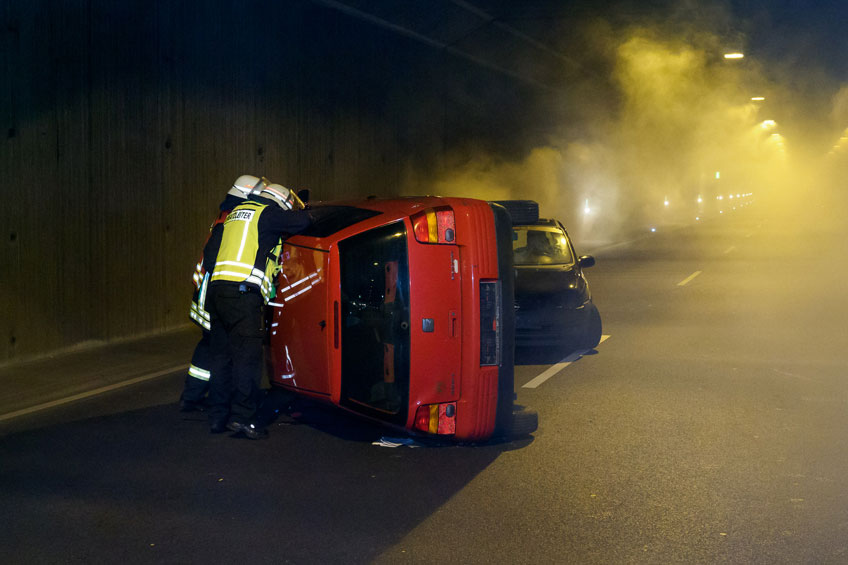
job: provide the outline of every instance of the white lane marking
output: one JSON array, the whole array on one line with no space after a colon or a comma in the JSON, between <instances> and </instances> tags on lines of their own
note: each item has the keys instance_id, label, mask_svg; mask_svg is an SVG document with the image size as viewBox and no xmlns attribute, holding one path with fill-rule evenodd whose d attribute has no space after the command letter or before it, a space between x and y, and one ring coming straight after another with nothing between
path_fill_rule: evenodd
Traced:
<instances>
[{"instance_id":1,"label":"white lane marking","mask_svg":"<svg viewBox=\"0 0 848 565\"><path fill-rule=\"evenodd\" d=\"M589 350L583 350L573 353L561 361L550 367L542 373L534 378L530 381L524 384L522 388L536 388L553 376L578 359ZM599 345L605 341L611 336L608 335L602 335Z\"/></svg>"},{"instance_id":2,"label":"white lane marking","mask_svg":"<svg viewBox=\"0 0 848 565\"><path fill-rule=\"evenodd\" d=\"M703 272L699 270L700 271L696 271L692 274L677 284L677 286L684 286L690 282L695 278Z\"/></svg>"},{"instance_id":3,"label":"white lane marking","mask_svg":"<svg viewBox=\"0 0 848 565\"><path fill-rule=\"evenodd\" d=\"M73 402L132 385L180 371L186 371L189 366L185 364L163 370L124 381L67 397L5 414L0 415L0 421L9 420L21 416Z\"/></svg>"},{"instance_id":4,"label":"white lane marking","mask_svg":"<svg viewBox=\"0 0 848 565\"><path fill-rule=\"evenodd\" d=\"M724 254L727 254L735 250L736 248L735 246L731 245L729 248L724 251Z\"/></svg>"}]
</instances>

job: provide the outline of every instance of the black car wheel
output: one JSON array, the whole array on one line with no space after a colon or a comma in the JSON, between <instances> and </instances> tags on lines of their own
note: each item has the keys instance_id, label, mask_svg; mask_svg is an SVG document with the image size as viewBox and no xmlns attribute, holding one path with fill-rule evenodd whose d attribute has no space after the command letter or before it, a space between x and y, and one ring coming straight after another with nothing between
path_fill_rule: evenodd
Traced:
<instances>
[{"instance_id":1,"label":"black car wheel","mask_svg":"<svg viewBox=\"0 0 848 565\"><path fill-rule=\"evenodd\" d=\"M531 434L538 429L538 412L531 410L521 410L513 413L513 418L510 432L512 438L520 438Z\"/></svg>"}]
</instances>

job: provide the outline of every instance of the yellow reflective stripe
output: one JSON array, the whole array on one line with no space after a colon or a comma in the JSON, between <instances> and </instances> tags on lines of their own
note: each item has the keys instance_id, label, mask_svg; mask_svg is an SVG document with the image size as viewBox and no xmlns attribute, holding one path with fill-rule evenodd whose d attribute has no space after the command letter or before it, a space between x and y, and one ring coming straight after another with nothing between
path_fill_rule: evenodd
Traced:
<instances>
[{"instance_id":1,"label":"yellow reflective stripe","mask_svg":"<svg viewBox=\"0 0 848 565\"><path fill-rule=\"evenodd\" d=\"M245 275L243 272L231 271L221 271L214 274L211 281L224 280L228 280L236 282L244 282L249 275Z\"/></svg>"},{"instance_id":2,"label":"yellow reflective stripe","mask_svg":"<svg viewBox=\"0 0 848 565\"><path fill-rule=\"evenodd\" d=\"M243 230L242 237L238 252L236 256L236 260L239 261L241 260L245 245L250 231L250 227L253 225L252 222L245 222Z\"/></svg>"},{"instance_id":3,"label":"yellow reflective stripe","mask_svg":"<svg viewBox=\"0 0 848 565\"><path fill-rule=\"evenodd\" d=\"M248 272L252 272L255 268L253 264L249 263L245 263L240 261L228 261L219 261L216 265L216 271L217 269L217 265L224 265L230 267L244 268Z\"/></svg>"}]
</instances>

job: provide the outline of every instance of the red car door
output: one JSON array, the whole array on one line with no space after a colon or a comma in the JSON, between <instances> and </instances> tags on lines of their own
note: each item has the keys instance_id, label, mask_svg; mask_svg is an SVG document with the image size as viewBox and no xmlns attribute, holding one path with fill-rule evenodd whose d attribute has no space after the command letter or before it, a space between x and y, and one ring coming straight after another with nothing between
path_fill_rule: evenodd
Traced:
<instances>
[{"instance_id":1,"label":"red car door","mask_svg":"<svg viewBox=\"0 0 848 565\"><path fill-rule=\"evenodd\" d=\"M328 271L329 255L327 251L285 244L283 248L283 267L278 279L277 294L272 302L274 309L271 326L272 361L275 372L270 378L277 383L306 392L330 396L328 346L332 346L332 331L333 315L329 307L327 275Z\"/></svg>"}]
</instances>

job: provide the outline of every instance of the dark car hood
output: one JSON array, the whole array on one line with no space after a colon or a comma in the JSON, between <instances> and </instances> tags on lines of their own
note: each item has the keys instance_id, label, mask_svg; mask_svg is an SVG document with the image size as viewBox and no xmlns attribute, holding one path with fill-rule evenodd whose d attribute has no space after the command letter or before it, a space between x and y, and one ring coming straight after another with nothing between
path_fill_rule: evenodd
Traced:
<instances>
[{"instance_id":1,"label":"dark car hood","mask_svg":"<svg viewBox=\"0 0 848 565\"><path fill-rule=\"evenodd\" d=\"M575 265L552 265L548 266L515 266L515 298L516 306L520 309L551 308L577 308L589 299L588 287L579 268Z\"/></svg>"}]
</instances>

